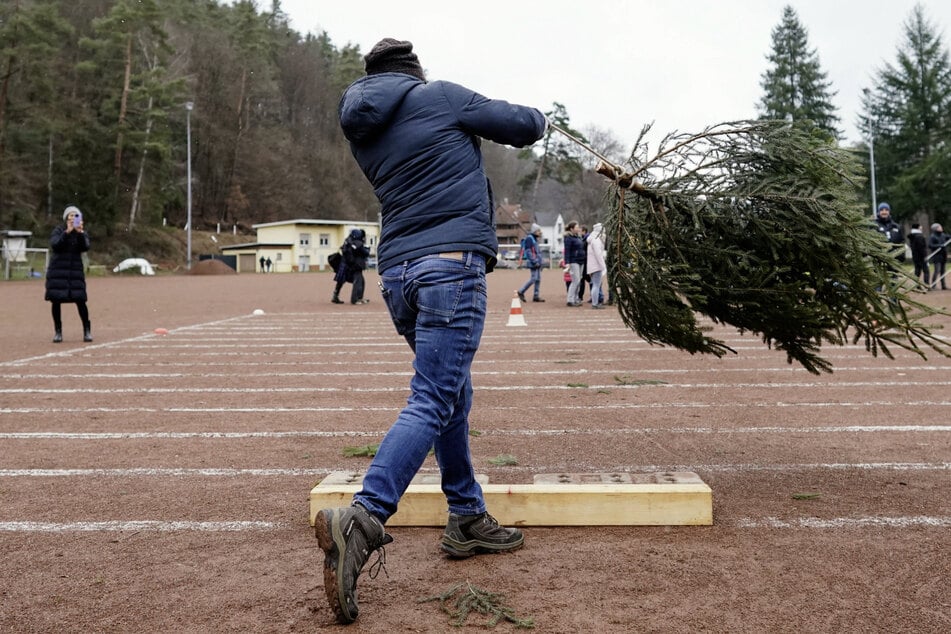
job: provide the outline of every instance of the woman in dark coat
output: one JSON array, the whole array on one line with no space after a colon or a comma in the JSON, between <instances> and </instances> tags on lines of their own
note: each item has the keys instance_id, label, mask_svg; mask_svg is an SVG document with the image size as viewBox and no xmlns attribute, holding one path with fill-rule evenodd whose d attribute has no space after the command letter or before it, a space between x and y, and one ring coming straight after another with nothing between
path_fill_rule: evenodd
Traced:
<instances>
[{"instance_id":1,"label":"woman in dark coat","mask_svg":"<svg viewBox=\"0 0 951 634\"><path fill-rule=\"evenodd\" d=\"M55 332L53 343L62 343L61 303L75 303L83 325L83 341L88 342L93 341L87 305L87 297L82 254L90 249L89 235L84 231L84 224L81 211L76 206L69 206L64 210L63 217L66 226L58 226L53 229L50 239L52 254L46 276L46 300L52 302L52 315Z\"/></svg>"},{"instance_id":2,"label":"woman in dark coat","mask_svg":"<svg viewBox=\"0 0 951 634\"><path fill-rule=\"evenodd\" d=\"M369 250L365 245L366 235L363 229L353 228L343 247L343 259L346 265L348 280L352 285L351 296L351 304L364 304L370 301L364 298L365 284L363 271L367 268Z\"/></svg>"},{"instance_id":3,"label":"woman in dark coat","mask_svg":"<svg viewBox=\"0 0 951 634\"><path fill-rule=\"evenodd\" d=\"M340 304L344 303L338 296L344 283L352 283L351 299L350 304L364 304L370 301L364 298L365 283L363 272L366 268L369 254L369 250L365 245L366 235L363 229L353 228L341 248L342 256L334 277L336 283L332 299L332 303Z\"/></svg>"}]
</instances>

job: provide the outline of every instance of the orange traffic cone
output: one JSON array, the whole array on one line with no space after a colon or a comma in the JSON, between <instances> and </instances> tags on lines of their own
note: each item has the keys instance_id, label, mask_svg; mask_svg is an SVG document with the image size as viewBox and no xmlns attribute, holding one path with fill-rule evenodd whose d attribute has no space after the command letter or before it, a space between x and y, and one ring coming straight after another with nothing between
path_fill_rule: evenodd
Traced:
<instances>
[{"instance_id":1,"label":"orange traffic cone","mask_svg":"<svg viewBox=\"0 0 951 634\"><path fill-rule=\"evenodd\" d=\"M518 292L516 291L512 300L509 318L507 326L527 326L527 324L522 313L521 303L518 296Z\"/></svg>"}]
</instances>

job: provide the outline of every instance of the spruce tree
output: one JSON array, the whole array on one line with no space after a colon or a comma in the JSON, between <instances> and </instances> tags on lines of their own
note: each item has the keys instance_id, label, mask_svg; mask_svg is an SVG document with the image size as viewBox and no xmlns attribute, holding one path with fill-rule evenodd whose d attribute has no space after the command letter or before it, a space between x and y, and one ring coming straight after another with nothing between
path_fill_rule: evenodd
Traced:
<instances>
[{"instance_id":1,"label":"spruce tree","mask_svg":"<svg viewBox=\"0 0 951 634\"><path fill-rule=\"evenodd\" d=\"M764 91L759 107L761 118L801 122L808 120L832 138L839 138L841 132L836 128L839 120L831 100L835 93L830 91L831 83L821 69L817 51L809 47L807 30L802 26L794 9L788 5L784 8L782 22L772 30L772 49L767 58L772 66L762 76L761 85Z\"/></svg>"},{"instance_id":2,"label":"spruce tree","mask_svg":"<svg viewBox=\"0 0 951 634\"><path fill-rule=\"evenodd\" d=\"M901 219L921 215L932 221L944 222L948 220L947 204L951 197L951 66L948 52L935 28L925 16L923 8L918 4L904 26L905 34L894 64L887 64L876 73L874 89L865 91L860 127L868 138L873 138L878 199L889 201L895 218Z\"/></svg>"}]
</instances>

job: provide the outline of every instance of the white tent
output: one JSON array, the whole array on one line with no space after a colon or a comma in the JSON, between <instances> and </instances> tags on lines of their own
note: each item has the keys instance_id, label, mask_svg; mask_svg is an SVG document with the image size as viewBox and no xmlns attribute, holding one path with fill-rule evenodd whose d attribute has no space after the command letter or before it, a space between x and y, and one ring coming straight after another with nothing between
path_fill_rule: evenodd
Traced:
<instances>
[{"instance_id":1,"label":"white tent","mask_svg":"<svg viewBox=\"0 0 951 634\"><path fill-rule=\"evenodd\" d=\"M151 276L155 274L153 267L147 260L140 258L128 258L119 263L113 270L114 273L118 273L133 268L139 268L142 275L147 275Z\"/></svg>"}]
</instances>

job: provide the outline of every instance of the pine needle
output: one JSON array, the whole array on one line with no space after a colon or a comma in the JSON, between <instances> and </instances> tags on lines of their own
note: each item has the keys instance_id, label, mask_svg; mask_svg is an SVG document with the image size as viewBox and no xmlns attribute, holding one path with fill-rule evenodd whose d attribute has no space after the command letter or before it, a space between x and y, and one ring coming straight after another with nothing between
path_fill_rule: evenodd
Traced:
<instances>
[{"instance_id":1,"label":"pine needle","mask_svg":"<svg viewBox=\"0 0 951 634\"><path fill-rule=\"evenodd\" d=\"M485 624L488 627L493 627L503 620L514 624L517 628L530 629L534 628L534 620L530 618L520 618L516 616L513 609L504 605L504 594L494 593L472 585L467 581L452 586L445 592L435 596L419 599L418 603L438 601L443 612L449 615L451 625L458 627L465 626L470 614L474 612L489 617Z\"/></svg>"},{"instance_id":2,"label":"pine needle","mask_svg":"<svg viewBox=\"0 0 951 634\"><path fill-rule=\"evenodd\" d=\"M857 192L861 182L855 157L803 128L778 121L743 121L713 126L696 135L668 135L649 159L643 131L632 154L629 173L606 163L597 170L613 179L611 211L606 223L609 277L623 321L649 343L670 345L689 352L722 355L735 351L698 322L698 315L757 334L813 374L832 371L831 363L819 355L822 344L842 345L863 341L867 352L892 357L892 345L925 357L924 347L949 357L948 342L935 336L922 319L946 312L911 298L916 281L897 267L895 258L863 212Z\"/></svg>"}]
</instances>

